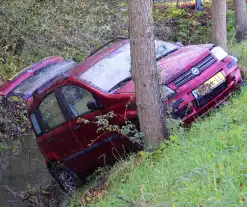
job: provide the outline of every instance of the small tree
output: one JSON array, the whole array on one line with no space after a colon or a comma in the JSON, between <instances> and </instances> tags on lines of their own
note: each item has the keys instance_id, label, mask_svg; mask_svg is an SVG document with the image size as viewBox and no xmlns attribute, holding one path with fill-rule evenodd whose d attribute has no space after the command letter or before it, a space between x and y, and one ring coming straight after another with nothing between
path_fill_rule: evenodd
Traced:
<instances>
[{"instance_id":1,"label":"small tree","mask_svg":"<svg viewBox=\"0 0 247 207\"><path fill-rule=\"evenodd\" d=\"M151 1L141 0L129 0L129 14L130 34L131 56L132 75L135 85L136 100L141 131L144 133L145 137L144 144L146 149L149 150L156 148L163 140L168 138L168 134L165 122L164 109L161 97L159 82L159 75L156 64L155 51L152 16L151 11Z\"/></svg>"},{"instance_id":2,"label":"small tree","mask_svg":"<svg viewBox=\"0 0 247 207\"><path fill-rule=\"evenodd\" d=\"M247 21L246 4L246 0L235 0L235 8L236 26L236 37L237 41L243 41L241 40L245 39L247 28Z\"/></svg>"},{"instance_id":3,"label":"small tree","mask_svg":"<svg viewBox=\"0 0 247 207\"><path fill-rule=\"evenodd\" d=\"M212 42L220 46L224 49L227 50L227 38L226 19L226 8L227 10L226 4L226 0L212 0Z\"/></svg>"}]
</instances>

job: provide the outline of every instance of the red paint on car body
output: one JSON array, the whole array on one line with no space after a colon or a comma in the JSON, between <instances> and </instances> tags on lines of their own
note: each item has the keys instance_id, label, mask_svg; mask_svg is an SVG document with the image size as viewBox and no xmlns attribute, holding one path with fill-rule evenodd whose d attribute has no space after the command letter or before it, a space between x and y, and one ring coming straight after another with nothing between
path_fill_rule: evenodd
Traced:
<instances>
[{"instance_id":1,"label":"red paint on car body","mask_svg":"<svg viewBox=\"0 0 247 207\"><path fill-rule=\"evenodd\" d=\"M135 101L134 84L132 80L126 82L111 92L106 92L94 86L91 82L84 81L79 77L84 74L98 62L107 58L113 53L123 46L129 43L129 40L124 40L88 58L82 63L66 72L67 77L55 79L53 84L47 88L41 90L34 98L28 109L29 116L34 115L34 119L30 117L32 124L36 129L37 143L47 163L55 161L60 161L77 173L82 172L88 172L100 166L103 166L107 160L111 160L116 157L124 151L123 146L131 146L130 142L122 135L116 132L97 131L97 125L93 123L96 117L113 111L117 116L111 120L111 124L122 126L125 120L137 120L137 111L135 105ZM242 79L238 65L234 58L229 55L222 60L218 60L211 51L215 46L211 44L195 45L182 47L161 58L157 62L157 66L162 78L161 84L168 87L174 91L174 95L163 103L171 107L171 116L182 119L184 123L188 124L206 114L212 109L222 103L237 87L241 83ZM60 112L64 117L63 123L56 127L52 128L47 127L42 121L42 117L40 114L40 104L45 100L48 94L56 94L56 101L60 107ZM84 92L91 94L98 108L93 109L89 108L89 102L83 104L86 112L78 115L71 109L75 106L70 104L70 100L65 100L66 93L62 89L68 86L72 86ZM214 76L220 73L224 77L224 81L214 87L204 95L198 98L193 91ZM88 123L78 122L79 118L91 121Z\"/></svg>"}]
</instances>

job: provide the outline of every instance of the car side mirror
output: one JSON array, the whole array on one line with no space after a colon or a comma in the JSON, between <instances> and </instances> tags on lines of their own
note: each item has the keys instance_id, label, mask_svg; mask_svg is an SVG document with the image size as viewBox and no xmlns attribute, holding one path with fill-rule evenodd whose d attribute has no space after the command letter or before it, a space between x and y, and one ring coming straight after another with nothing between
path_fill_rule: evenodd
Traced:
<instances>
[{"instance_id":1,"label":"car side mirror","mask_svg":"<svg viewBox=\"0 0 247 207\"><path fill-rule=\"evenodd\" d=\"M185 46L180 42L176 42L175 44L180 47L181 47Z\"/></svg>"},{"instance_id":2,"label":"car side mirror","mask_svg":"<svg viewBox=\"0 0 247 207\"><path fill-rule=\"evenodd\" d=\"M102 108L103 105L101 105L97 104L97 101L95 100L91 100L93 101L89 101L87 104L88 109L93 110L97 110L101 108Z\"/></svg>"}]
</instances>

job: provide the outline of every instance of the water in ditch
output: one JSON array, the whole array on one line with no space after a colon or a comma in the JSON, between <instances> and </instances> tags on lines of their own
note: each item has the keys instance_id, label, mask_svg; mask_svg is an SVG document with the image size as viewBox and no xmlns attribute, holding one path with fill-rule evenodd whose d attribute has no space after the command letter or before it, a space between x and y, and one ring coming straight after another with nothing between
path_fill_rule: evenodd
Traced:
<instances>
[{"instance_id":1,"label":"water in ditch","mask_svg":"<svg viewBox=\"0 0 247 207\"><path fill-rule=\"evenodd\" d=\"M52 179L47 170L45 164L44 160L42 156L37 147L36 141L35 137L30 135L14 141L12 141L11 145L15 145L21 150L18 154L8 160L8 165L6 169L2 169L0 179L0 207L11 207L16 206L15 201L19 199L12 194L15 192L19 192L28 188L38 187L46 185L50 183Z\"/></svg>"}]
</instances>

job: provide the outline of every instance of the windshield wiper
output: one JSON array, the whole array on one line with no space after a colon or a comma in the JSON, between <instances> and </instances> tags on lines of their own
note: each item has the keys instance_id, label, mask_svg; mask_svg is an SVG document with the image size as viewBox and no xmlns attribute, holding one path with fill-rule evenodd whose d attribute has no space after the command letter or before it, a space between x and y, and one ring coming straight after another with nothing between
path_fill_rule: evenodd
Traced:
<instances>
[{"instance_id":1,"label":"windshield wiper","mask_svg":"<svg viewBox=\"0 0 247 207\"><path fill-rule=\"evenodd\" d=\"M110 92L120 87L125 84L125 83L130 81L130 80L133 78L129 77L124 79L118 83L107 92Z\"/></svg>"},{"instance_id":2,"label":"windshield wiper","mask_svg":"<svg viewBox=\"0 0 247 207\"><path fill-rule=\"evenodd\" d=\"M176 51L177 50L179 49L177 48L175 49L174 49L166 53L161 55L156 58L156 61L158 61L168 55Z\"/></svg>"}]
</instances>

